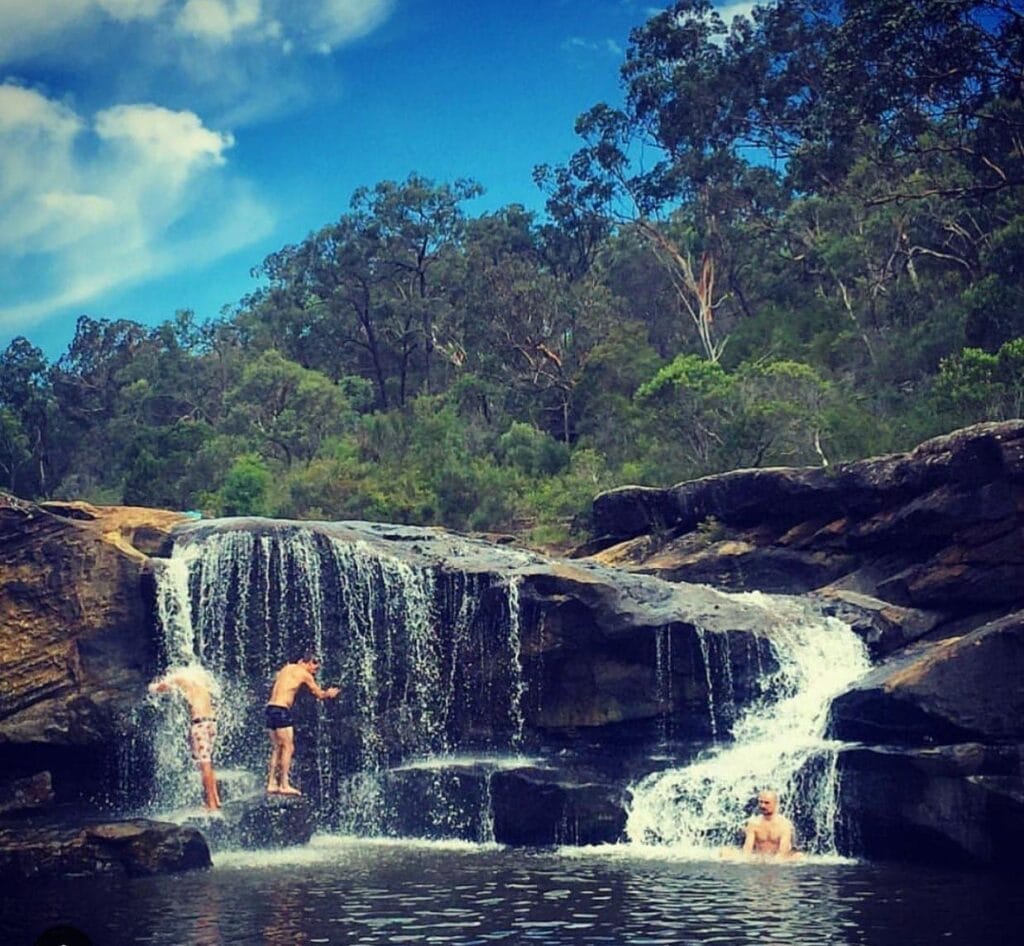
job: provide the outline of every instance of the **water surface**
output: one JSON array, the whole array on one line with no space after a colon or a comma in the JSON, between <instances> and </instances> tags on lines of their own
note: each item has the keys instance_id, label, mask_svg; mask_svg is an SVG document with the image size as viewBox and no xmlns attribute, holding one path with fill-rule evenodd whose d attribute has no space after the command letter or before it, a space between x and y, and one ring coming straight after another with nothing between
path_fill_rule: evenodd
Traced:
<instances>
[{"instance_id":1,"label":"water surface","mask_svg":"<svg viewBox=\"0 0 1024 946\"><path fill-rule=\"evenodd\" d=\"M995 875L838 861L813 861L795 864L677 860L642 854L626 844L615 849L533 852L459 843L435 844L316 837L307 847L277 852L215 854L213 870L150 878L86 878L44 881L6 888L0 896L5 944L29 944L47 926L70 922L87 932L97 946L260 944L533 944L643 946L662 944L932 944L946 942L969 946L1010 941L1024 906L1024 886L1016 879Z\"/></svg>"}]
</instances>

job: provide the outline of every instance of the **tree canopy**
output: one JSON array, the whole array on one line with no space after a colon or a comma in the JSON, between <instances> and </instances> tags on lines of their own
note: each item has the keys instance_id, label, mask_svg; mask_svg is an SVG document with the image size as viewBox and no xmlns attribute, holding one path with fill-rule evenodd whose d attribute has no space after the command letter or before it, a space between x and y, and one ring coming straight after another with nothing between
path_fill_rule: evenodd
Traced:
<instances>
[{"instance_id":1,"label":"tree canopy","mask_svg":"<svg viewBox=\"0 0 1024 946\"><path fill-rule=\"evenodd\" d=\"M961 424L1020 415L1024 394L1024 17L1013 0L777 0L726 23L707 0L680 0L634 28L621 66L622 102L594 104L577 119L580 147L567 163L534 170L547 202L543 215L515 205L474 216L466 208L483 190L471 179L437 183L420 175L359 188L341 215L254 266L257 288L210 322L180 310L158 327L83 314L67 351L52 364L24 337L0 352L0 486L20 495L198 508L209 513L387 519L472 529L530 531L536 541L560 541L584 527L592 494L628 482L661 485L738 466L827 463L902 448Z\"/></svg>"}]
</instances>

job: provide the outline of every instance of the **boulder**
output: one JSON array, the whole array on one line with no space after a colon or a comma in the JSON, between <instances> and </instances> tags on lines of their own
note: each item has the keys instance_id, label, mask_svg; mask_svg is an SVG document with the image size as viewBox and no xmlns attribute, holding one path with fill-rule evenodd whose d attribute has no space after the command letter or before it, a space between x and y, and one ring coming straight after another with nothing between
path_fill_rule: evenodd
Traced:
<instances>
[{"instance_id":1,"label":"boulder","mask_svg":"<svg viewBox=\"0 0 1024 946\"><path fill-rule=\"evenodd\" d=\"M244 801L235 806L230 802L223 813L225 823L232 826L232 832L240 847L251 848L278 848L305 844L310 840L314 827L314 813L312 805L306 798L297 796L265 795L261 799Z\"/></svg>"},{"instance_id":2,"label":"boulder","mask_svg":"<svg viewBox=\"0 0 1024 946\"><path fill-rule=\"evenodd\" d=\"M146 820L131 820L72 827L43 826L7 823L0 825L0 877L7 879L109 873L137 876L205 868L211 865L209 850L205 840L196 828Z\"/></svg>"},{"instance_id":3,"label":"boulder","mask_svg":"<svg viewBox=\"0 0 1024 946\"><path fill-rule=\"evenodd\" d=\"M0 493L0 630L0 770L16 777L44 767L52 773L55 793L64 798L86 789L81 775L95 775L114 750L117 717L136 700L155 662L152 611L144 590L147 560L143 554L129 545L127 537L149 529L164 531L182 515L157 511L123 509L109 514L86 504L72 504L60 514Z\"/></svg>"},{"instance_id":4,"label":"boulder","mask_svg":"<svg viewBox=\"0 0 1024 946\"><path fill-rule=\"evenodd\" d=\"M873 572L871 586L855 589L908 608L956 613L1011 605L1020 599L1024 576L1024 420L981 424L928 441L909 453L845 463L826 468L780 468L733 471L661 489L625 487L597 495L592 509L597 537L586 545L595 560L658 574L671 580L705 581L725 589L799 592L842 582L850 575Z\"/></svg>"},{"instance_id":5,"label":"boulder","mask_svg":"<svg viewBox=\"0 0 1024 946\"><path fill-rule=\"evenodd\" d=\"M14 780L0 785L0 816L7 816L45 809L53 804L54 796L50 772L43 771L25 778Z\"/></svg>"},{"instance_id":6,"label":"boulder","mask_svg":"<svg viewBox=\"0 0 1024 946\"><path fill-rule=\"evenodd\" d=\"M833 702L831 714L833 732L838 739L884 745L928 745L974 741L996 746L1024 742L1024 611L1019 611L985 624L967 634L933 642L921 642L876 668L850 691Z\"/></svg>"},{"instance_id":7,"label":"boulder","mask_svg":"<svg viewBox=\"0 0 1024 946\"><path fill-rule=\"evenodd\" d=\"M493 778L491 788L494 823L494 838L497 842L512 845L544 846L559 845L587 845L618 842L624 838L626 815L624 791L605 781L567 781L544 769L497 772Z\"/></svg>"},{"instance_id":8,"label":"boulder","mask_svg":"<svg viewBox=\"0 0 1024 946\"><path fill-rule=\"evenodd\" d=\"M879 659L889 656L931 632L941 623L944 617L943 612L927 611L901 607L875 597L833 586L822 591L817 597L824 613L842 620L853 628L866 643L873 658Z\"/></svg>"},{"instance_id":9,"label":"boulder","mask_svg":"<svg viewBox=\"0 0 1024 946\"><path fill-rule=\"evenodd\" d=\"M905 860L1006 869L1018 874L1022 870L1020 852L1024 843L1024 789L1022 785L1022 746L994 747L971 743L920 749L849 748L840 755L839 770L843 792L842 811L847 834L847 846L871 858Z\"/></svg>"}]
</instances>

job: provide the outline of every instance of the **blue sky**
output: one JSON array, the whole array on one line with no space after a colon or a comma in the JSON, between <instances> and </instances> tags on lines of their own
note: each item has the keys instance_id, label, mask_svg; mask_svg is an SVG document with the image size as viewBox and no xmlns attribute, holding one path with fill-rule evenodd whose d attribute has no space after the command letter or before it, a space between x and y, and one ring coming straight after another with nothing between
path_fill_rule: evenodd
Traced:
<instances>
[{"instance_id":1,"label":"blue sky","mask_svg":"<svg viewBox=\"0 0 1024 946\"><path fill-rule=\"evenodd\" d=\"M572 130L575 117L598 101L619 102L618 71L631 29L660 8L646 0L88 0L0 0L0 349L23 334L55 360L67 346L79 314L157 324L185 307L208 319L256 287L249 271L268 254L339 217L356 188L419 173L440 182L468 176L483 184L486 194L467 208L474 215L516 202L540 211L544 200L530 178L535 164L564 162L580 144Z\"/></svg>"}]
</instances>

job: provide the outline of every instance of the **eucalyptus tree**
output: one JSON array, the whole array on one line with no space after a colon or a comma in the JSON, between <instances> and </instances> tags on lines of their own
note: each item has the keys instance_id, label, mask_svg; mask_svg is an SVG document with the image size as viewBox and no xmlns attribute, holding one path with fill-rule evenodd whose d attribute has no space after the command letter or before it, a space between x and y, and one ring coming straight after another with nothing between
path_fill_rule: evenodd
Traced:
<instances>
[{"instance_id":1,"label":"eucalyptus tree","mask_svg":"<svg viewBox=\"0 0 1024 946\"><path fill-rule=\"evenodd\" d=\"M56 411L56 406L49 371L50 367L42 351L20 336L12 340L0 357L0 443L0 469L4 471L7 489L27 497L44 496L50 484L50 472L55 444L51 443Z\"/></svg>"},{"instance_id":2,"label":"eucalyptus tree","mask_svg":"<svg viewBox=\"0 0 1024 946\"><path fill-rule=\"evenodd\" d=\"M748 150L766 146L752 117L762 108L760 75L765 71L765 10L756 7L752 20L739 17L728 27L708 0L681 0L633 31L621 73L626 99L622 109L599 103L577 119L576 129L586 143L562 169L538 169L537 178L549 188L549 212L565 216L568 206L593 214L599 206L610 218L629 223L646 241L672 282L679 311L695 332L705 359L718 362L726 340L717 323L722 316L736 311L739 270L731 262L738 225L774 211L783 197L777 174L751 165Z\"/></svg>"},{"instance_id":3,"label":"eucalyptus tree","mask_svg":"<svg viewBox=\"0 0 1024 946\"><path fill-rule=\"evenodd\" d=\"M461 204L483 194L483 187L470 179L459 179L452 183L438 184L412 173L404 182L383 181L371 188L359 188L353 196L351 205L355 216L367 222L367 230L372 238L372 265L380 278L392 319L400 328L395 334L395 341L401 349L403 369L400 390L400 404L411 392L406 380L409 356L418 349L419 371L419 391L430 394L434 387L433 372L439 335L443 335L450 311L447 286L443 278L442 260L460 249L467 220Z\"/></svg>"},{"instance_id":4,"label":"eucalyptus tree","mask_svg":"<svg viewBox=\"0 0 1024 946\"><path fill-rule=\"evenodd\" d=\"M319 370L336 380L350 374L360 374L374 382L379 409L403 405L415 392L431 390L439 340L444 336L449 310L442 260L459 246L466 222L461 204L481 192L470 180L438 185L413 173L405 182L382 181L372 188L359 188L353 195L349 212L302 241L268 256L253 272L268 283L245 301L236 321L258 347L276 347L304 367Z\"/></svg>"},{"instance_id":5,"label":"eucalyptus tree","mask_svg":"<svg viewBox=\"0 0 1024 946\"><path fill-rule=\"evenodd\" d=\"M574 438L573 400L589 356L621 314L615 299L597 279L589 277L574 281L551 273L523 259L507 258L496 264L475 269L463 300L473 334L467 338L465 372L479 378L496 378L506 393L505 404L513 419L528 420L568 445Z\"/></svg>"},{"instance_id":6,"label":"eucalyptus tree","mask_svg":"<svg viewBox=\"0 0 1024 946\"><path fill-rule=\"evenodd\" d=\"M238 383L229 394L227 401L228 415L222 427L225 432L239 435L243 444L268 460L274 460L286 469L296 464L307 463L315 456L327 438L351 430L356 415L345 389L317 371L305 368L284 358L277 351L267 350L247 364Z\"/></svg>"}]
</instances>

